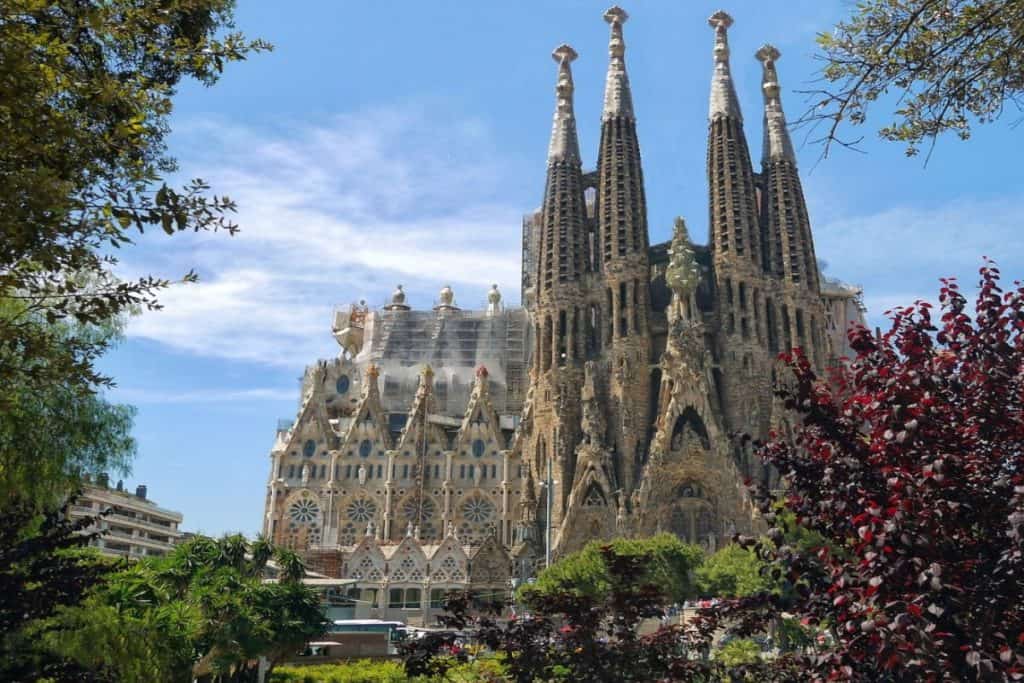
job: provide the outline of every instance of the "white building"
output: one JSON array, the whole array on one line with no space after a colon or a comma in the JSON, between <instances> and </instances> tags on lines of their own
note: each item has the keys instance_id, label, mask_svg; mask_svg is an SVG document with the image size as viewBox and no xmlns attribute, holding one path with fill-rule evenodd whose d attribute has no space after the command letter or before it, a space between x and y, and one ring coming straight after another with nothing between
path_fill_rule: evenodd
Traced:
<instances>
[{"instance_id":1,"label":"white building","mask_svg":"<svg viewBox=\"0 0 1024 683\"><path fill-rule=\"evenodd\" d=\"M181 513L163 508L147 498L147 486L138 485L134 493L124 490L119 482L116 488L111 489L102 481L95 484L85 484L82 493L69 508L70 518L95 517L109 510L96 524L105 532L90 543L107 555L137 558L149 556L161 556L169 552L182 536L180 525L183 518Z\"/></svg>"}]
</instances>

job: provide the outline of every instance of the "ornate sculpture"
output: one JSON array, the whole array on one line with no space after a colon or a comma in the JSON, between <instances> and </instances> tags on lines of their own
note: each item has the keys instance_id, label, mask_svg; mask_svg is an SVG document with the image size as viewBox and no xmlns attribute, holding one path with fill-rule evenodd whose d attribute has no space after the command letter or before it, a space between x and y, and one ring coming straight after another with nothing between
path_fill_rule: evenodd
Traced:
<instances>
[{"instance_id":1,"label":"ornate sculpture","mask_svg":"<svg viewBox=\"0 0 1024 683\"><path fill-rule=\"evenodd\" d=\"M700 268L696 261L688 233L685 221L682 217L677 217L675 221L673 239L669 250L670 262L666 269L665 281L677 299L684 300L695 290L700 278Z\"/></svg>"}]
</instances>

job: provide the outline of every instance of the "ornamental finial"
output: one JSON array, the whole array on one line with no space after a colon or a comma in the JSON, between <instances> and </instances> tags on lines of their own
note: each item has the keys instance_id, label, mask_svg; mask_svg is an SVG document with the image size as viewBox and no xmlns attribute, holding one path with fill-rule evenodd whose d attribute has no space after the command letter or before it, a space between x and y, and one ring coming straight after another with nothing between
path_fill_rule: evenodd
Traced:
<instances>
[{"instance_id":1,"label":"ornamental finial","mask_svg":"<svg viewBox=\"0 0 1024 683\"><path fill-rule=\"evenodd\" d=\"M756 57L762 64L763 69L762 80L762 89L764 97L765 124L764 131L763 156L764 160L785 160L795 164L796 158L781 102L779 81L776 64L781 54L777 48L769 44L765 44L756 52Z\"/></svg>"},{"instance_id":2,"label":"ornamental finial","mask_svg":"<svg viewBox=\"0 0 1024 683\"><path fill-rule=\"evenodd\" d=\"M627 12L618 6L613 6L604 12L603 17L607 23L611 25L611 37L609 45L609 52L612 57L623 57L625 49L625 45L622 33L622 26L627 21L629 16Z\"/></svg>"},{"instance_id":3,"label":"ornamental finial","mask_svg":"<svg viewBox=\"0 0 1024 683\"><path fill-rule=\"evenodd\" d=\"M780 51L771 44L765 44L756 52L755 58L762 63L763 69L762 89L766 98L775 99L779 98L779 85L777 72L775 67L775 63L781 55Z\"/></svg>"},{"instance_id":4,"label":"ornamental finial","mask_svg":"<svg viewBox=\"0 0 1024 683\"><path fill-rule=\"evenodd\" d=\"M553 123L552 135L549 147L548 161L551 163L560 161L579 162L580 157L573 106L574 85L570 65L578 56L575 50L567 44L561 44L552 53L552 58L559 64L556 91L556 106Z\"/></svg>"},{"instance_id":5,"label":"ornamental finial","mask_svg":"<svg viewBox=\"0 0 1024 683\"><path fill-rule=\"evenodd\" d=\"M372 363L367 367L366 374L367 378L372 381L376 381L379 376L379 369L377 365Z\"/></svg>"},{"instance_id":6,"label":"ornamental finial","mask_svg":"<svg viewBox=\"0 0 1024 683\"><path fill-rule=\"evenodd\" d=\"M733 23L732 17L724 11L720 10L709 16L708 23L715 31L715 43L713 51L714 61L714 70L710 100L709 119L714 120L719 117L730 117L742 121L739 105L731 77L729 62L729 50L727 32Z\"/></svg>"},{"instance_id":7,"label":"ornamental finial","mask_svg":"<svg viewBox=\"0 0 1024 683\"><path fill-rule=\"evenodd\" d=\"M610 61L606 81L603 119L623 116L633 119L632 97L624 60L625 50L625 44L622 27L628 18L628 14L618 6L613 6L604 13L604 20L610 24L611 32L609 43Z\"/></svg>"}]
</instances>

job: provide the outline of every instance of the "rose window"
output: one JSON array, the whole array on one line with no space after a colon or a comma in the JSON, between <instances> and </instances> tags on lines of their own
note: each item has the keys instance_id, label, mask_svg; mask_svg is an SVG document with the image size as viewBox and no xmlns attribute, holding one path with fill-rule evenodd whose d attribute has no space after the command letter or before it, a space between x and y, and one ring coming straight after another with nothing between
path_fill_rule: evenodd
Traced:
<instances>
[{"instance_id":1,"label":"rose window","mask_svg":"<svg viewBox=\"0 0 1024 683\"><path fill-rule=\"evenodd\" d=\"M358 499L349 503L346 509L347 517L355 522L360 522L364 523L369 521L375 517L377 509L376 505L372 500L366 499Z\"/></svg>"},{"instance_id":2,"label":"rose window","mask_svg":"<svg viewBox=\"0 0 1024 683\"><path fill-rule=\"evenodd\" d=\"M289 514L292 520L300 524L307 524L316 520L319 515L319 507L315 500L309 499L302 499L292 503L289 509Z\"/></svg>"},{"instance_id":3,"label":"rose window","mask_svg":"<svg viewBox=\"0 0 1024 683\"><path fill-rule=\"evenodd\" d=\"M405 502L402 508L402 512L406 520L415 522L419 519L426 520L433 518L436 511L436 507L432 500L423 498L421 507L419 497L412 497Z\"/></svg>"},{"instance_id":4,"label":"rose window","mask_svg":"<svg viewBox=\"0 0 1024 683\"><path fill-rule=\"evenodd\" d=\"M463 506L463 515L469 521L478 524L486 522L491 519L495 511L494 505L489 501L483 498L475 498L466 502Z\"/></svg>"}]
</instances>

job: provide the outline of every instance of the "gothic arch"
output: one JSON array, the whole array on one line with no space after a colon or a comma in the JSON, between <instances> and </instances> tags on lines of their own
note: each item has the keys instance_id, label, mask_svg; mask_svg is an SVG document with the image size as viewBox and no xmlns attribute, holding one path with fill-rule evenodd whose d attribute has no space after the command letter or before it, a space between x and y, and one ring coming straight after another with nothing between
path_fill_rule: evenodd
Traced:
<instances>
[{"instance_id":1,"label":"gothic arch","mask_svg":"<svg viewBox=\"0 0 1024 683\"><path fill-rule=\"evenodd\" d=\"M704 450L709 450L711 446L709 435L703 419L693 406L688 406L677 416L673 428L671 442L674 451L681 441L686 439L685 434L687 430L696 436Z\"/></svg>"}]
</instances>

